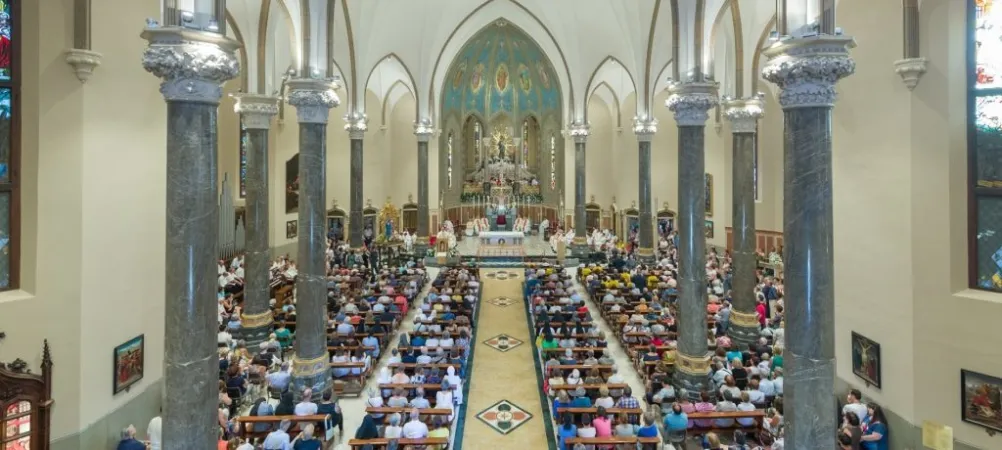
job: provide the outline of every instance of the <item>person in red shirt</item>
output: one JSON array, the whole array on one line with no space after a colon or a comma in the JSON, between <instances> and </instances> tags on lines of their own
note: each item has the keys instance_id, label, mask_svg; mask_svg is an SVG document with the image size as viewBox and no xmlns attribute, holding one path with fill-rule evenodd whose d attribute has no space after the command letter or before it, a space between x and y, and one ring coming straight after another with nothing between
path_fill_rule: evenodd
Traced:
<instances>
[{"instance_id":1,"label":"person in red shirt","mask_svg":"<svg viewBox=\"0 0 1002 450\"><path fill-rule=\"evenodd\" d=\"M766 314L766 307L764 302L759 299L756 303L756 311L759 323L763 328L766 324L767 319Z\"/></svg>"}]
</instances>

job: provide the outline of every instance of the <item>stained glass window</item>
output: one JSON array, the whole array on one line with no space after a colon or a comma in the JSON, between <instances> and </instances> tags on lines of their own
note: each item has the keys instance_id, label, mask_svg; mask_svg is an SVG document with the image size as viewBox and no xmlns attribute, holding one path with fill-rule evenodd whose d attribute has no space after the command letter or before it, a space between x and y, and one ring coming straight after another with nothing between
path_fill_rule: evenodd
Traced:
<instances>
[{"instance_id":1,"label":"stained glass window","mask_svg":"<svg viewBox=\"0 0 1002 450\"><path fill-rule=\"evenodd\" d=\"M24 401L10 403L0 411L0 423L2 423L2 428L0 428L0 449L5 450L30 450L31 431L31 403Z\"/></svg>"},{"instance_id":2,"label":"stained glass window","mask_svg":"<svg viewBox=\"0 0 1002 450\"><path fill-rule=\"evenodd\" d=\"M969 140L971 162L968 185L973 199L971 217L971 249L975 253L969 256L970 287L1002 292L1002 6L998 0L968 0L970 7L969 19L971 36L970 69L969 91L972 97L968 123L970 127Z\"/></svg>"},{"instance_id":3,"label":"stained glass window","mask_svg":"<svg viewBox=\"0 0 1002 450\"><path fill-rule=\"evenodd\" d=\"M247 149L249 137L246 129L241 124L240 131L239 156L239 198L246 198L246 187L247 165Z\"/></svg>"},{"instance_id":4,"label":"stained glass window","mask_svg":"<svg viewBox=\"0 0 1002 450\"><path fill-rule=\"evenodd\" d=\"M19 183L19 150L18 145L20 106L20 85L18 61L16 48L21 44L18 38L20 27L19 4L12 0L0 0L0 290L14 289L18 286L19 231L20 219L16 214L20 210Z\"/></svg>"},{"instance_id":5,"label":"stained glass window","mask_svg":"<svg viewBox=\"0 0 1002 450\"><path fill-rule=\"evenodd\" d=\"M551 189L556 189L556 168L557 164L556 159L556 142L555 135L551 134L550 143L550 183Z\"/></svg>"},{"instance_id":6,"label":"stained glass window","mask_svg":"<svg viewBox=\"0 0 1002 450\"><path fill-rule=\"evenodd\" d=\"M447 139L447 185L450 189L452 187L453 177L453 134L454 133L450 132Z\"/></svg>"}]
</instances>

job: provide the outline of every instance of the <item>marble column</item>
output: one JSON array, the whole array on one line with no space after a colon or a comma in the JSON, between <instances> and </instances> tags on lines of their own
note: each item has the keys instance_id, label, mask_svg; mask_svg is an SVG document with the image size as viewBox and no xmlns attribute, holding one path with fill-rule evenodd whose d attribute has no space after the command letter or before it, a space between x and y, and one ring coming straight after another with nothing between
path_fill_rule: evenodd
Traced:
<instances>
[{"instance_id":1,"label":"marble column","mask_svg":"<svg viewBox=\"0 0 1002 450\"><path fill-rule=\"evenodd\" d=\"M763 77L779 87L779 102L784 112L784 249L785 289L785 318L786 346L784 353L786 385L784 399L786 423L785 441L788 448L807 449L829 449L835 447L835 436L831 427L837 420L834 390L835 362L834 324L832 166L832 111L836 98L835 84L841 79L855 73L855 64L848 51L856 45L851 37L821 34L813 37L783 39L763 52L768 61L762 72Z\"/></svg>"},{"instance_id":2,"label":"marble column","mask_svg":"<svg viewBox=\"0 0 1002 450\"><path fill-rule=\"evenodd\" d=\"M218 239L217 174L217 114L223 83L239 75L239 64L235 54L240 44L221 35L176 27L154 27L144 29L142 37L150 42L141 59L144 69L161 79L160 91L167 102L166 187L164 386L163 398L164 450L175 450L214 447L217 437L216 423L218 366L216 352L216 271Z\"/></svg>"},{"instance_id":3,"label":"marble column","mask_svg":"<svg viewBox=\"0 0 1002 450\"><path fill-rule=\"evenodd\" d=\"M710 390L709 379L710 356L708 352L706 310L707 301L705 268L706 256L706 240L704 231L705 209L705 173L704 132L709 110L717 104L716 90L718 84L710 82L689 82L670 85L671 94L666 104L673 113L678 126L679 172L678 190L679 200L679 246L678 250L679 278L679 324L678 351L675 375L675 384L688 390L691 397L698 397L700 390Z\"/></svg>"},{"instance_id":4,"label":"marble column","mask_svg":"<svg viewBox=\"0 0 1002 450\"><path fill-rule=\"evenodd\" d=\"M418 191L417 200L417 239L415 247L416 254L423 255L429 244L429 171L428 151L429 141L435 132L430 121L425 119L414 124L414 132L417 139L418 160L417 169Z\"/></svg>"},{"instance_id":5,"label":"marble column","mask_svg":"<svg viewBox=\"0 0 1002 450\"><path fill-rule=\"evenodd\" d=\"M313 397L318 398L332 386L326 346L326 308L327 294L325 253L326 247L326 130L330 110L340 103L335 91L337 83L329 79L296 78L289 81L288 102L296 108L299 125L299 164L298 273L296 281L296 299L297 305L295 351L293 359L293 377L294 393L298 399L306 387L312 389Z\"/></svg>"},{"instance_id":6,"label":"marble column","mask_svg":"<svg viewBox=\"0 0 1002 450\"><path fill-rule=\"evenodd\" d=\"M279 98L257 94L235 94L235 111L239 114L248 139L246 151L246 235L244 300L241 318L242 326L241 333L249 348L254 348L262 342L266 341L272 327L272 314L269 303L270 297L270 270L271 260L269 240L269 185L268 181L269 133L272 118L278 113Z\"/></svg>"},{"instance_id":7,"label":"marble column","mask_svg":"<svg viewBox=\"0 0 1002 450\"><path fill-rule=\"evenodd\" d=\"M733 236L732 253L733 263L732 286L732 309L728 334L742 349L759 338L759 324L755 310L756 302L754 290L757 283L756 270L757 266L756 249L755 204L755 158L757 142L757 123L763 112L763 103L760 95L751 98L730 100L725 103L725 118L731 123L732 139L732 220Z\"/></svg>"},{"instance_id":8,"label":"marble column","mask_svg":"<svg viewBox=\"0 0 1002 450\"><path fill-rule=\"evenodd\" d=\"M575 173L574 236L572 248L576 256L585 258L588 254L586 218L586 142L591 130L587 124L576 122L570 126L570 134L574 140L575 150Z\"/></svg>"},{"instance_id":9,"label":"marble column","mask_svg":"<svg viewBox=\"0 0 1002 450\"><path fill-rule=\"evenodd\" d=\"M657 130L657 120L652 118L637 118L634 122L634 131L638 139L639 151L638 163L639 230L638 242L639 246L638 255L642 260L650 262L654 260L654 230L651 194L651 143Z\"/></svg>"},{"instance_id":10,"label":"marble column","mask_svg":"<svg viewBox=\"0 0 1002 450\"><path fill-rule=\"evenodd\" d=\"M363 143L364 135L367 130L367 119L364 114L356 113L350 113L345 116L346 123L344 127L349 134L350 142L350 172L349 243L352 248L360 248L363 244L364 221L363 216L364 201L363 196ZM376 235L377 230L373 230L373 236Z\"/></svg>"}]
</instances>

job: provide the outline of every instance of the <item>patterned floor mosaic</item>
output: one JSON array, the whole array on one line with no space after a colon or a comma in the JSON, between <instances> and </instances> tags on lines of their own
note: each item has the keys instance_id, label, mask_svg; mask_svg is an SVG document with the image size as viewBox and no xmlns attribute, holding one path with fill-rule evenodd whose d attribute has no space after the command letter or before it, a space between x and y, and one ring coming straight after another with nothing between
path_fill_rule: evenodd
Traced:
<instances>
[{"instance_id":1,"label":"patterned floor mosaic","mask_svg":"<svg viewBox=\"0 0 1002 450\"><path fill-rule=\"evenodd\" d=\"M515 300L508 297L496 297L489 300L488 299L488 303L500 307L507 307L512 305L516 303Z\"/></svg>"},{"instance_id":2,"label":"patterned floor mosaic","mask_svg":"<svg viewBox=\"0 0 1002 450\"><path fill-rule=\"evenodd\" d=\"M525 342L505 334L501 334L483 341L484 344L494 349L502 352L506 352L523 344Z\"/></svg>"},{"instance_id":3,"label":"patterned floor mosaic","mask_svg":"<svg viewBox=\"0 0 1002 450\"><path fill-rule=\"evenodd\" d=\"M518 274L514 272L510 272L502 270L498 270L500 271L491 272L486 275L488 278L500 280L506 280L518 277Z\"/></svg>"},{"instance_id":4,"label":"patterned floor mosaic","mask_svg":"<svg viewBox=\"0 0 1002 450\"><path fill-rule=\"evenodd\" d=\"M503 400L480 412L476 417L493 429L503 435L507 435L519 427L533 418L531 414L514 404L506 400Z\"/></svg>"}]
</instances>

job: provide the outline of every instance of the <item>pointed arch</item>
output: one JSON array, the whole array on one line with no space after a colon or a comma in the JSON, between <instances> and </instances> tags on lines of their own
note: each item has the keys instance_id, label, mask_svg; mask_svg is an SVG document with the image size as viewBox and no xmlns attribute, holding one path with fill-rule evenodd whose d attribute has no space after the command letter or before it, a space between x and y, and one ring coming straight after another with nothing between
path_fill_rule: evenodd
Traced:
<instances>
[{"instance_id":1,"label":"pointed arch","mask_svg":"<svg viewBox=\"0 0 1002 450\"><path fill-rule=\"evenodd\" d=\"M240 69L240 80L241 86L240 91L246 93L248 92L248 81L249 77L248 73L249 69L249 62L247 52L247 45L244 40L243 35L236 21L229 10L226 11L225 19L230 30L232 30L237 41L241 43L239 50L240 59L242 63Z\"/></svg>"},{"instance_id":2,"label":"pointed arch","mask_svg":"<svg viewBox=\"0 0 1002 450\"><path fill-rule=\"evenodd\" d=\"M656 80L661 80L665 79L665 73L669 70L669 66L672 66L672 73L675 74L675 69L673 65L674 59L669 59L665 64L658 72ZM652 89L648 94L650 97L650 101L653 105L653 101L657 94L657 89Z\"/></svg>"},{"instance_id":3,"label":"pointed arch","mask_svg":"<svg viewBox=\"0 0 1002 450\"><path fill-rule=\"evenodd\" d=\"M398 77L385 92L376 93L383 99L384 112L383 110L383 122L385 125L385 99L397 83L401 82L415 98L415 104L419 104L417 85L412 73L404 61L395 52L390 52L382 57L370 70L364 85L364 89L369 89L372 77L381 66L388 65L392 66L397 65L407 77ZM419 120L418 113L418 109L416 106L415 111L415 121ZM364 103L361 108L364 112Z\"/></svg>"},{"instance_id":4,"label":"pointed arch","mask_svg":"<svg viewBox=\"0 0 1002 450\"><path fill-rule=\"evenodd\" d=\"M622 124L621 100L613 88L605 81L600 81L590 93L586 102L590 102L591 97L597 94L598 90L604 87L607 89L611 96L615 107L614 111L616 118L616 126L621 128Z\"/></svg>"},{"instance_id":5,"label":"pointed arch","mask_svg":"<svg viewBox=\"0 0 1002 450\"><path fill-rule=\"evenodd\" d=\"M417 98L415 91L402 80L396 80L389 88L382 97L381 114L381 125L385 126L387 123L387 118L386 120L388 106L394 106L396 102L389 104L388 100L390 99L392 95L398 87L409 93L416 98Z\"/></svg>"},{"instance_id":6,"label":"pointed arch","mask_svg":"<svg viewBox=\"0 0 1002 450\"><path fill-rule=\"evenodd\" d=\"M616 64L620 70L626 73L630 80L633 87L634 92L639 92L636 82L633 76L622 62L617 58L610 55L605 58L593 71L587 84L585 92L590 94L594 92L592 85L594 83L596 75L606 66L610 64ZM586 101L583 116L586 123L587 123L587 102L590 98L589 94L585 101ZM618 103L616 108L619 108Z\"/></svg>"},{"instance_id":7,"label":"pointed arch","mask_svg":"<svg viewBox=\"0 0 1002 450\"><path fill-rule=\"evenodd\" d=\"M756 93L759 92L760 82L760 71L761 53L765 46L766 41L771 32L777 25L777 16L773 14L773 16L762 31L760 35L752 61L752 92Z\"/></svg>"},{"instance_id":8,"label":"pointed arch","mask_svg":"<svg viewBox=\"0 0 1002 450\"><path fill-rule=\"evenodd\" d=\"M554 70L561 92L561 110L564 117L570 117L574 103L574 91L568 63L565 55L554 35L534 13L516 0L507 0L507 3L515 5L528 19L521 17L507 17L500 14L493 14L489 7L498 3L493 0L487 0L465 16L446 38L436 58L432 71L431 82L428 89L429 113L437 117L441 111L430 106L437 92L442 93L446 80L446 73L464 46L466 40L472 37L491 24L499 20L504 20L521 31L539 48L549 64ZM527 30L528 25L540 29L547 39L541 41L537 36L540 33L533 33ZM442 67L443 60L448 61L448 65ZM457 36L462 36L462 41L457 40ZM561 66L564 70L556 70ZM559 65L553 63L559 60ZM552 48L551 52L546 50Z\"/></svg>"}]
</instances>

